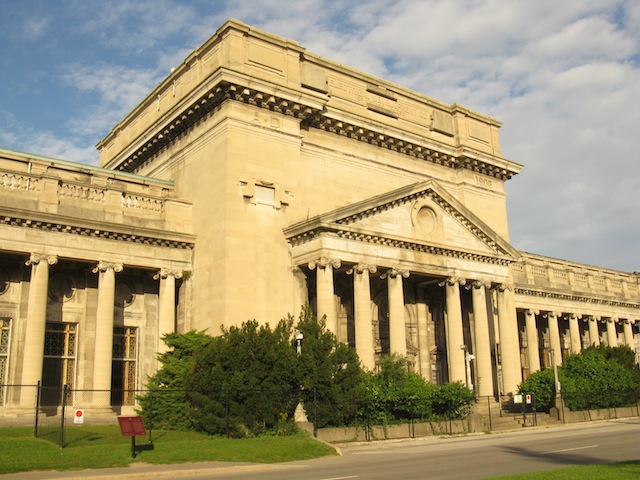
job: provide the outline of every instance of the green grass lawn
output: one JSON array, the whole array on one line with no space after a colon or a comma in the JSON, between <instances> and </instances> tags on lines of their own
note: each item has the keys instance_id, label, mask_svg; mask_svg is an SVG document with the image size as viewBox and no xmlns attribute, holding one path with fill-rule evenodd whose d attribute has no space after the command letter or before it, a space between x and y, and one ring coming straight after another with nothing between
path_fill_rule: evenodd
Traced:
<instances>
[{"instance_id":1,"label":"green grass lawn","mask_svg":"<svg viewBox=\"0 0 640 480\"><path fill-rule=\"evenodd\" d=\"M640 478L640 461L629 462L570 467L557 470L515 475L511 476L497 477L493 480L571 480L575 479L584 480L634 480Z\"/></svg>"},{"instance_id":2,"label":"green grass lawn","mask_svg":"<svg viewBox=\"0 0 640 480\"><path fill-rule=\"evenodd\" d=\"M0 428L0 450L2 457L0 464L0 474L39 470L70 470L94 468L123 467L135 462L158 464L210 461L273 463L307 459L336 454L333 449L311 438L305 433L287 437L270 436L242 439L228 439L224 437L213 437L193 432L160 431L154 430L152 446L148 441L148 437L136 437L136 458L131 457L131 437L122 437L118 426L75 426L66 428L66 447L62 449L58 446L57 434L52 434L49 439L33 438L33 428Z\"/></svg>"}]
</instances>

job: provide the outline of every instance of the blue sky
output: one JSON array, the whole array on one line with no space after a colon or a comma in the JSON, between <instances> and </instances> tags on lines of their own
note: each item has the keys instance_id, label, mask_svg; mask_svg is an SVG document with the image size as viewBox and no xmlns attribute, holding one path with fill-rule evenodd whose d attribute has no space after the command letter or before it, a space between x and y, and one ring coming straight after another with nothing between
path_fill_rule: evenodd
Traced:
<instances>
[{"instance_id":1,"label":"blue sky","mask_svg":"<svg viewBox=\"0 0 640 480\"><path fill-rule=\"evenodd\" d=\"M626 271L640 270L640 156L635 144L640 134L640 3L636 0L353 0L349 2L321 0L246 0L242 1L184 0L0 0L0 147L91 164L97 164L95 144L167 74L230 17L295 40L310 51L382 77L448 103L458 103L503 121L500 136L503 156L526 167L507 184L512 245L521 250Z\"/></svg>"}]
</instances>

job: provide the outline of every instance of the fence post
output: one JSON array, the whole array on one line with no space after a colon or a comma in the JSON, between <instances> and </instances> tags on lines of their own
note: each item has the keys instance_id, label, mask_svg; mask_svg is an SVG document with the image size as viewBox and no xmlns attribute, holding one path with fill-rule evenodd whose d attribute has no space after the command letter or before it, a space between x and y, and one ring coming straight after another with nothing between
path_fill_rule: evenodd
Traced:
<instances>
[{"instance_id":1,"label":"fence post","mask_svg":"<svg viewBox=\"0 0 640 480\"><path fill-rule=\"evenodd\" d=\"M149 443L153 443L152 437L153 423L153 390L149 390Z\"/></svg>"},{"instance_id":2,"label":"fence post","mask_svg":"<svg viewBox=\"0 0 640 480\"><path fill-rule=\"evenodd\" d=\"M227 438L230 438L230 407L228 395L228 391L225 396L226 410L226 426Z\"/></svg>"},{"instance_id":3,"label":"fence post","mask_svg":"<svg viewBox=\"0 0 640 480\"><path fill-rule=\"evenodd\" d=\"M38 436L39 412L40 402L41 386L41 382L42 381L38 380L36 388L35 416L34 429L34 437L37 438Z\"/></svg>"},{"instance_id":4,"label":"fence post","mask_svg":"<svg viewBox=\"0 0 640 480\"><path fill-rule=\"evenodd\" d=\"M489 431L492 431L492 414L491 401L491 397L489 396L487 396L488 411L489 421Z\"/></svg>"},{"instance_id":5,"label":"fence post","mask_svg":"<svg viewBox=\"0 0 640 480\"><path fill-rule=\"evenodd\" d=\"M313 433L314 437L317 438L317 389L314 385L313 394L314 392L314 414Z\"/></svg>"},{"instance_id":6,"label":"fence post","mask_svg":"<svg viewBox=\"0 0 640 480\"><path fill-rule=\"evenodd\" d=\"M65 432L65 418L66 404L68 392L68 387L66 383L63 386L61 412L60 440L60 448L64 448Z\"/></svg>"}]
</instances>

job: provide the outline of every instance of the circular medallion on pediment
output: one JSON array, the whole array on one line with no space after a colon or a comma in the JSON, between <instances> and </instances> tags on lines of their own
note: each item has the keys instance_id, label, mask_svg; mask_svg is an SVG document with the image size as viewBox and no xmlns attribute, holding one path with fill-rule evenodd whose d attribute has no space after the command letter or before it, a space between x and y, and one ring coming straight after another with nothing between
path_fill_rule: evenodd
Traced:
<instances>
[{"instance_id":1,"label":"circular medallion on pediment","mask_svg":"<svg viewBox=\"0 0 640 480\"><path fill-rule=\"evenodd\" d=\"M125 281L119 281L116 286L115 299L115 303L117 307L125 308L129 306L134 303L136 295L135 295L133 287Z\"/></svg>"},{"instance_id":2,"label":"circular medallion on pediment","mask_svg":"<svg viewBox=\"0 0 640 480\"><path fill-rule=\"evenodd\" d=\"M0 270L0 295L6 293L9 288L10 284L8 275L4 270Z\"/></svg>"},{"instance_id":3,"label":"circular medallion on pediment","mask_svg":"<svg viewBox=\"0 0 640 480\"><path fill-rule=\"evenodd\" d=\"M433 209L427 206L421 206L417 212L416 217L416 222L418 226L423 234L430 234L434 232L437 228L438 224L438 220L436 215Z\"/></svg>"},{"instance_id":4,"label":"circular medallion on pediment","mask_svg":"<svg viewBox=\"0 0 640 480\"><path fill-rule=\"evenodd\" d=\"M75 294L76 289L75 284L71 276L65 273L56 273L50 278L49 285L49 298L55 302L62 303L71 300Z\"/></svg>"}]
</instances>

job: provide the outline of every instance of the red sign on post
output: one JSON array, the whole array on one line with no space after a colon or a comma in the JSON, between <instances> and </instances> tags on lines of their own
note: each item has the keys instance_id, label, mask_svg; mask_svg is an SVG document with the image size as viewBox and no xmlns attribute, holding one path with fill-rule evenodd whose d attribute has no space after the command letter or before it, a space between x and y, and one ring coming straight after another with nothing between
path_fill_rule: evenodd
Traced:
<instances>
[{"instance_id":1,"label":"red sign on post","mask_svg":"<svg viewBox=\"0 0 640 480\"><path fill-rule=\"evenodd\" d=\"M146 436L146 431L143 420L141 416L119 416L118 420L122 436Z\"/></svg>"}]
</instances>

